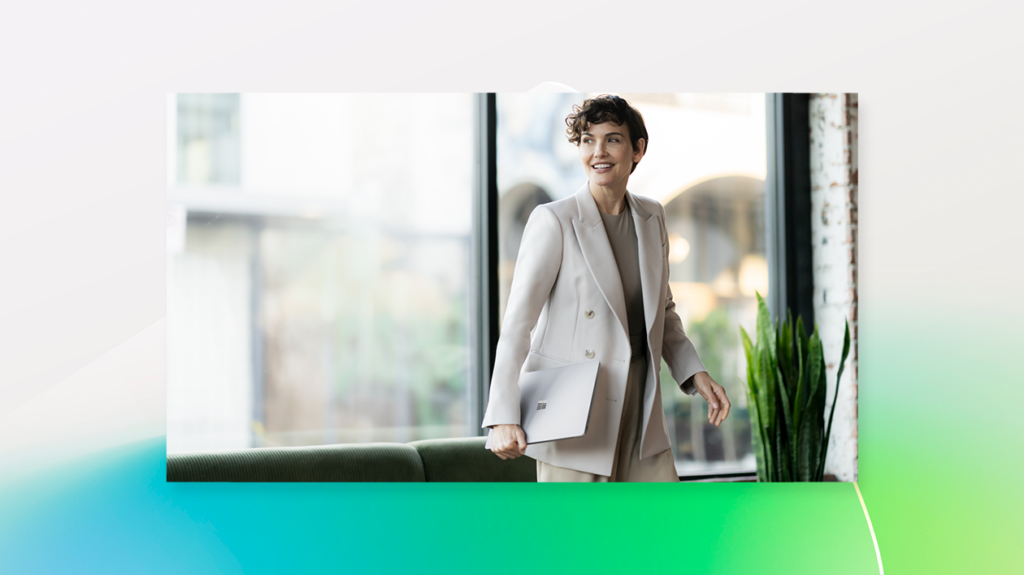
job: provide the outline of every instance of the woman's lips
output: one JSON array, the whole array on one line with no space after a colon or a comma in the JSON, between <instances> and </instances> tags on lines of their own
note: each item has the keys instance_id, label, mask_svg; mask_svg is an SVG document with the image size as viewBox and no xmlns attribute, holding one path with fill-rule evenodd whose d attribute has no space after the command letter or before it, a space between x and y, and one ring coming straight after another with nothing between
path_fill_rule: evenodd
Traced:
<instances>
[{"instance_id":1,"label":"woman's lips","mask_svg":"<svg viewBox=\"0 0 1024 575\"><path fill-rule=\"evenodd\" d=\"M596 172L603 173L610 170L613 166L613 164L607 163L600 163L592 165L592 169Z\"/></svg>"}]
</instances>

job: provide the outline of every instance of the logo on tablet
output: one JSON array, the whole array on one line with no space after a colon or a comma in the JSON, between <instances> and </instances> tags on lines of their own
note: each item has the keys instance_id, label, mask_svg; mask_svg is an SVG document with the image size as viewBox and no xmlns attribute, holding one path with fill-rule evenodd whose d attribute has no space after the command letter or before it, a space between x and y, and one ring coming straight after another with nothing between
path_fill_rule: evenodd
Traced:
<instances>
[{"instance_id":1,"label":"logo on tablet","mask_svg":"<svg viewBox=\"0 0 1024 575\"><path fill-rule=\"evenodd\" d=\"M542 400L538 402L536 410L541 410L546 409L547 405L547 401L546 400Z\"/></svg>"}]
</instances>

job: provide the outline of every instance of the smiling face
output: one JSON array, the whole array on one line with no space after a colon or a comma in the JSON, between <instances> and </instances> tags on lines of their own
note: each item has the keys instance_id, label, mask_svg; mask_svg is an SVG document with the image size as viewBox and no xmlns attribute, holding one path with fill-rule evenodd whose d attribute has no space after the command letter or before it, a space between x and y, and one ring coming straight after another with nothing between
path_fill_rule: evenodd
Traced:
<instances>
[{"instance_id":1,"label":"smiling face","mask_svg":"<svg viewBox=\"0 0 1024 575\"><path fill-rule=\"evenodd\" d=\"M590 182L598 186L624 189L635 162L639 162L644 154L645 141L639 138L637 150L631 145L628 125L609 122L592 124L582 133L578 147L581 162Z\"/></svg>"}]
</instances>

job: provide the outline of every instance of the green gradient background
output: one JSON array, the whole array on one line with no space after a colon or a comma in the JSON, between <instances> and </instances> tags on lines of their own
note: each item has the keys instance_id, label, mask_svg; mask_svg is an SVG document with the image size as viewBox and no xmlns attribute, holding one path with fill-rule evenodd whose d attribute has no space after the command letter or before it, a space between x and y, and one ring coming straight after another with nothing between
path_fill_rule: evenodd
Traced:
<instances>
[{"instance_id":1,"label":"green gradient background","mask_svg":"<svg viewBox=\"0 0 1024 575\"><path fill-rule=\"evenodd\" d=\"M873 523L886 573L1023 573L1024 565L1024 501L1021 477L1024 470L1020 440L1024 435L1021 412L1024 396L1019 359L1024 342L1018 327L1024 317L1013 309L996 311L986 304L967 304L977 296L967 290L944 289L956 306L914 304L866 307L860 331L859 460L860 487Z\"/></svg>"}]
</instances>

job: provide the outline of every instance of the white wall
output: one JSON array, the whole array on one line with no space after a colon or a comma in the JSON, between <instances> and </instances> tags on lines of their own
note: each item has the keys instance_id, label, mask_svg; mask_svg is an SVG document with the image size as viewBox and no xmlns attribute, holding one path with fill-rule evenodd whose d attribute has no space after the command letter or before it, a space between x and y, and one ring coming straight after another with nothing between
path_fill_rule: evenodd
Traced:
<instances>
[{"instance_id":1,"label":"white wall","mask_svg":"<svg viewBox=\"0 0 1024 575\"><path fill-rule=\"evenodd\" d=\"M828 390L826 417L831 406L844 336L844 319L849 321L851 336L851 348L840 385L825 470L843 481L855 481L857 477L858 447L857 430L857 179L857 94L816 94L810 100L812 213L812 246L815 318L822 341L827 368Z\"/></svg>"}]
</instances>

